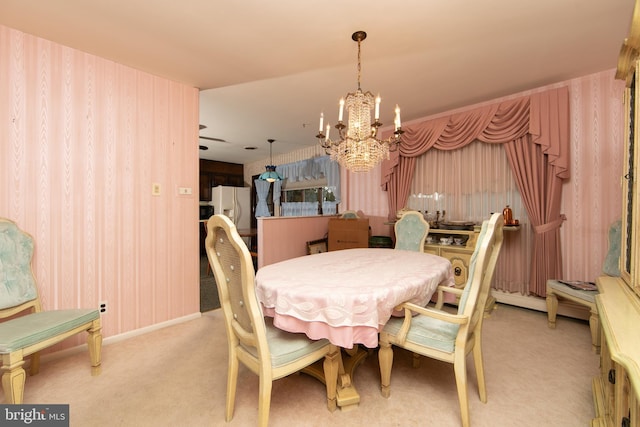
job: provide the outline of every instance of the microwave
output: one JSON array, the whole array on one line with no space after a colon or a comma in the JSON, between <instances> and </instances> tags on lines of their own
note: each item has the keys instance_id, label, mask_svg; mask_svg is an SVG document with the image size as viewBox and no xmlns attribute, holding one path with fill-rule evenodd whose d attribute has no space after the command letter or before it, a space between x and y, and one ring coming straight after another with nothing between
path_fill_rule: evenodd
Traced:
<instances>
[{"instance_id":1,"label":"microwave","mask_svg":"<svg viewBox=\"0 0 640 427\"><path fill-rule=\"evenodd\" d=\"M209 219L213 214L214 216L214 207L207 204L208 205L201 204L199 207L199 219L202 220Z\"/></svg>"}]
</instances>

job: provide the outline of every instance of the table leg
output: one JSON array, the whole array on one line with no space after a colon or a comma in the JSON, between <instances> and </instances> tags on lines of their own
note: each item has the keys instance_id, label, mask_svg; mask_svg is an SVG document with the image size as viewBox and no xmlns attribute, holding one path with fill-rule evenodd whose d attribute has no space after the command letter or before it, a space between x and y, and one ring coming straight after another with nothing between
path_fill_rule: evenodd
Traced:
<instances>
[{"instance_id":1,"label":"table leg","mask_svg":"<svg viewBox=\"0 0 640 427\"><path fill-rule=\"evenodd\" d=\"M357 407L360 401L360 397L352 381L355 370L366 358L370 351L361 347L356 345L353 349L344 349L340 352L337 391L337 405L343 411ZM312 376L325 384L324 372L322 362L320 361L302 370L305 373Z\"/></svg>"}]
</instances>

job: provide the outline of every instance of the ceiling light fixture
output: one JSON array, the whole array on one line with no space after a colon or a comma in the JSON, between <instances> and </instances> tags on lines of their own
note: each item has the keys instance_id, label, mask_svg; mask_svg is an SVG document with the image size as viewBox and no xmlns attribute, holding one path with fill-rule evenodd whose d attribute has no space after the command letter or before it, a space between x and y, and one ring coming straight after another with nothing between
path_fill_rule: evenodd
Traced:
<instances>
[{"instance_id":1,"label":"ceiling light fixture","mask_svg":"<svg viewBox=\"0 0 640 427\"><path fill-rule=\"evenodd\" d=\"M262 173L259 177L260 180L264 180L270 182L279 181L284 178L276 171L276 167L273 163L272 156L272 143L276 140L272 139L268 139L270 151L270 164L265 166L266 171Z\"/></svg>"},{"instance_id":2,"label":"ceiling light fixture","mask_svg":"<svg viewBox=\"0 0 640 427\"><path fill-rule=\"evenodd\" d=\"M348 169L355 172L365 172L370 170L384 159L389 157L389 152L397 149L402 133L399 106L395 106L394 131L393 135L384 140L377 138L378 129L383 125L379 120L380 96L374 97L370 91L363 93L360 83L361 71L361 54L360 47L361 43L366 37L366 32L358 31L352 34L352 39L357 42L358 46L357 91L353 93L348 93L346 98L340 98L338 124L334 126L338 131L339 139L334 141L329 138L330 125L326 124L326 134L323 125L325 115L321 112L319 131L317 137L320 144L330 156ZM343 111L346 104L348 115L348 128L343 123ZM375 108L373 123L371 119L371 112Z\"/></svg>"}]
</instances>

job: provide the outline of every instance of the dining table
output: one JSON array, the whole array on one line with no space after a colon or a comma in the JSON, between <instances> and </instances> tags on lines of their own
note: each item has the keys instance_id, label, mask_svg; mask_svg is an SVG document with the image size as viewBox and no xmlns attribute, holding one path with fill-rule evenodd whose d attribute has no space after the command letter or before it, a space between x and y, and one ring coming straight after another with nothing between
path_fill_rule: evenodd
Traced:
<instances>
[{"instance_id":1,"label":"dining table","mask_svg":"<svg viewBox=\"0 0 640 427\"><path fill-rule=\"evenodd\" d=\"M354 370L369 352L359 346L371 349L378 347L378 334L392 315L403 315L394 309L403 302L410 302L423 306L427 305L439 285L454 286L454 275L450 261L440 256L419 252L381 248L358 248L314 254L298 257L261 267L256 274L256 295L262 306L264 315L272 317L274 326L293 333L304 333L311 339L327 339L333 344L345 350L348 360L341 364L338 404L341 408L359 403L359 396L351 381Z\"/></svg>"}]
</instances>

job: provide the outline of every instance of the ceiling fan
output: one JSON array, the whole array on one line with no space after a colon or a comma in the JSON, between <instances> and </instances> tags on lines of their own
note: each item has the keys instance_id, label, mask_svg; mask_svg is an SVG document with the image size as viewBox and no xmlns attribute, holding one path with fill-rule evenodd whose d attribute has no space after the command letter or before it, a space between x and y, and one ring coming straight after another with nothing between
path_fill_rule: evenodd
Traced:
<instances>
[{"instance_id":1,"label":"ceiling fan","mask_svg":"<svg viewBox=\"0 0 640 427\"><path fill-rule=\"evenodd\" d=\"M223 139L218 138L210 137L199 135L199 138L216 142L229 143L229 142ZM199 126L199 130L202 130L206 128L208 126L200 124Z\"/></svg>"}]
</instances>

